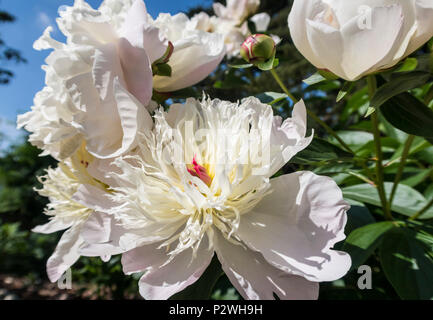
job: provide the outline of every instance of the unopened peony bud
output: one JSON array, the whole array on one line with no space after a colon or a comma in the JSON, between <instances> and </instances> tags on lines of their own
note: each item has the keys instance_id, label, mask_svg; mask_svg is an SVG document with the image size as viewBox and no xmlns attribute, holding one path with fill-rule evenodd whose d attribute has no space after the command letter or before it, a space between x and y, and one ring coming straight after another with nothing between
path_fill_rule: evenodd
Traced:
<instances>
[{"instance_id":1,"label":"unopened peony bud","mask_svg":"<svg viewBox=\"0 0 433 320\"><path fill-rule=\"evenodd\" d=\"M248 37L242 45L241 52L241 56L248 62L253 64L257 64L262 63L274 57L276 50L276 45L273 39L269 36L262 34L256 34Z\"/></svg>"}]
</instances>

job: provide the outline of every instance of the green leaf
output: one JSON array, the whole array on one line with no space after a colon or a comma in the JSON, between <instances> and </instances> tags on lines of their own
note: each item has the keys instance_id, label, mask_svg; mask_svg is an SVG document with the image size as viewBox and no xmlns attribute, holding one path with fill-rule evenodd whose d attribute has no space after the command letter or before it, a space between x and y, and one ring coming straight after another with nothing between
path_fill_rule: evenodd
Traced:
<instances>
[{"instance_id":1,"label":"green leaf","mask_svg":"<svg viewBox=\"0 0 433 320\"><path fill-rule=\"evenodd\" d=\"M427 147L413 155L421 160L430 164L433 165L433 146L429 146Z\"/></svg>"},{"instance_id":2,"label":"green leaf","mask_svg":"<svg viewBox=\"0 0 433 320\"><path fill-rule=\"evenodd\" d=\"M253 64L243 64L235 65L229 64L227 65L231 68L240 69L245 69L249 68L253 66Z\"/></svg>"},{"instance_id":3,"label":"green leaf","mask_svg":"<svg viewBox=\"0 0 433 320\"><path fill-rule=\"evenodd\" d=\"M319 175L326 175L342 173L347 173L347 170L349 170L353 168L354 164L352 163L329 163L331 164L322 165L319 167L313 169L314 173L318 174Z\"/></svg>"},{"instance_id":4,"label":"green leaf","mask_svg":"<svg viewBox=\"0 0 433 320\"><path fill-rule=\"evenodd\" d=\"M167 77L171 77L172 73L172 69L170 65L166 63L164 64L159 64L155 66L155 75Z\"/></svg>"},{"instance_id":5,"label":"green leaf","mask_svg":"<svg viewBox=\"0 0 433 320\"><path fill-rule=\"evenodd\" d=\"M409 134L425 137L433 138L433 111L420 101L408 93L404 93L392 98L382 105L380 109L387 121L397 128Z\"/></svg>"},{"instance_id":6,"label":"green leaf","mask_svg":"<svg viewBox=\"0 0 433 320\"><path fill-rule=\"evenodd\" d=\"M367 87L365 87L362 89L357 91L348 98L347 103L341 115L341 121L346 121L349 117L350 116L356 113L363 115L364 115L369 105L369 99Z\"/></svg>"},{"instance_id":7,"label":"green leaf","mask_svg":"<svg viewBox=\"0 0 433 320\"><path fill-rule=\"evenodd\" d=\"M379 88L373 97L370 104L370 108L378 108L391 98L412 89L422 86L426 84L431 75L427 72L419 71L414 71L412 72L406 72L397 74L392 77L390 81Z\"/></svg>"},{"instance_id":8,"label":"green leaf","mask_svg":"<svg viewBox=\"0 0 433 320\"><path fill-rule=\"evenodd\" d=\"M372 134L368 132L358 131L343 130L336 132L339 136L350 148L356 152L370 142L374 140L373 134ZM331 142L332 142L336 144L339 143L337 141L334 137L330 137Z\"/></svg>"},{"instance_id":9,"label":"green leaf","mask_svg":"<svg viewBox=\"0 0 433 320\"><path fill-rule=\"evenodd\" d=\"M360 148L356 148L356 155L364 158L369 157L375 155L375 145L374 141L370 141L364 145ZM385 153L390 152L394 152L396 148L396 143L394 139L387 137L380 138L380 139L382 146L382 151Z\"/></svg>"},{"instance_id":10,"label":"green leaf","mask_svg":"<svg viewBox=\"0 0 433 320\"><path fill-rule=\"evenodd\" d=\"M433 53L428 53L426 54L422 54L417 57L418 62L418 66L417 69L422 70L428 71L432 73L433 73Z\"/></svg>"},{"instance_id":11,"label":"green leaf","mask_svg":"<svg viewBox=\"0 0 433 320\"><path fill-rule=\"evenodd\" d=\"M268 71L273 69L274 67L276 58L275 57L275 52L273 56L274 57L272 57L266 61L258 64L257 65L258 68L263 71ZM278 65L278 61L277 60L276 65Z\"/></svg>"},{"instance_id":12,"label":"green leaf","mask_svg":"<svg viewBox=\"0 0 433 320\"><path fill-rule=\"evenodd\" d=\"M339 92L337 96L336 102L340 102L353 88L355 83L353 82L345 82L342 89Z\"/></svg>"},{"instance_id":13,"label":"green leaf","mask_svg":"<svg viewBox=\"0 0 433 320\"><path fill-rule=\"evenodd\" d=\"M344 199L349 203L351 207L347 213L348 218L345 229L345 234L348 235L353 231L366 225L368 225L376 222L375 218L372 215L367 207L363 203L350 199Z\"/></svg>"},{"instance_id":14,"label":"green leaf","mask_svg":"<svg viewBox=\"0 0 433 320\"><path fill-rule=\"evenodd\" d=\"M326 78L322 76L319 72L317 72L311 76L303 81L305 84L310 85L310 86L327 80Z\"/></svg>"},{"instance_id":15,"label":"green leaf","mask_svg":"<svg viewBox=\"0 0 433 320\"><path fill-rule=\"evenodd\" d=\"M221 264L220 264L216 255L213 256L212 262L200 278L193 284L188 287L184 290L171 297L170 300L206 300L210 298L212 294L215 285L220 277L224 274L221 268Z\"/></svg>"},{"instance_id":16,"label":"green leaf","mask_svg":"<svg viewBox=\"0 0 433 320\"><path fill-rule=\"evenodd\" d=\"M368 107L365 116L364 114L364 118L367 118L371 115L376 112L376 109L371 107Z\"/></svg>"},{"instance_id":17,"label":"green leaf","mask_svg":"<svg viewBox=\"0 0 433 320\"><path fill-rule=\"evenodd\" d=\"M428 200L429 200L433 199L433 184L431 184L427 189L424 194L425 198Z\"/></svg>"},{"instance_id":18,"label":"green leaf","mask_svg":"<svg viewBox=\"0 0 433 320\"><path fill-rule=\"evenodd\" d=\"M431 174L433 170L433 169L425 169L423 170L417 174L411 176L401 181L401 183L411 187L414 187L420 184L426 180Z\"/></svg>"},{"instance_id":19,"label":"green leaf","mask_svg":"<svg viewBox=\"0 0 433 320\"><path fill-rule=\"evenodd\" d=\"M381 114L380 116L380 120L384 127L384 128L386 135L394 139L400 143L400 144L404 145L408 137L408 135L407 134L391 125Z\"/></svg>"},{"instance_id":20,"label":"green leaf","mask_svg":"<svg viewBox=\"0 0 433 320\"><path fill-rule=\"evenodd\" d=\"M402 299L427 300L433 299L433 255L432 246L433 240L424 234L418 233L413 230L404 228L396 228L386 234L382 241L380 248L380 258L383 269L386 276L398 294Z\"/></svg>"},{"instance_id":21,"label":"green leaf","mask_svg":"<svg viewBox=\"0 0 433 320\"><path fill-rule=\"evenodd\" d=\"M409 152L409 156L413 155L414 154L421 154L421 152L429 148L430 144L422 138L420 137L415 137L414 142L413 142ZM397 160L400 161L404 149L404 145L403 144L399 146L399 147L389 161L391 163ZM422 153L423 159L423 160L428 162L429 157L428 154Z\"/></svg>"},{"instance_id":22,"label":"green leaf","mask_svg":"<svg viewBox=\"0 0 433 320\"><path fill-rule=\"evenodd\" d=\"M288 96L287 95L283 93L269 92L265 92L255 96L261 101L261 102L266 104L273 105L279 102L288 98Z\"/></svg>"},{"instance_id":23,"label":"green leaf","mask_svg":"<svg viewBox=\"0 0 433 320\"><path fill-rule=\"evenodd\" d=\"M424 97L424 101L426 104L426 105L430 106L430 104L433 99L433 86L432 84L426 93L425 93Z\"/></svg>"},{"instance_id":24,"label":"green leaf","mask_svg":"<svg viewBox=\"0 0 433 320\"><path fill-rule=\"evenodd\" d=\"M309 146L305 149L296 155L291 161L292 163L303 164L308 164L320 162L335 161L343 160L344 158L349 159L353 158L351 154L328 142L325 140L319 138L315 138Z\"/></svg>"},{"instance_id":25,"label":"green leaf","mask_svg":"<svg viewBox=\"0 0 433 320\"><path fill-rule=\"evenodd\" d=\"M396 212L409 217L413 215L425 207L428 203L424 196L416 190L403 184L399 184L397 188L392 207L392 211ZM379 198L377 188L369 184L361 184L347 187L342 189L344 196L347 198L381 207L381 202ZM428 219L433 217L433 208L429 208L419 219ZM387 182L385 184L385 192L388 200L394 183Z\"/></svg>"},{"instance_id":26,"label":"green leaf","mask_svg":"<svg viewBox=\"0 0 433 320\"><path fill-rule=\"evenodd\" d=\"M384 234L396 227L396 225L392 222L386 221L388 222L382 222L370 224L357 229L350 233L345 242L342 250L350 254L352 261L352 270L357 269L361 265L368 259L378 246Z\"/></svg>"},{"instance_id":27,"label":"green leaf","mask_svg":"<svg viewBox=\"0 0 433 320\"><path fill-rule=\"evenodd\" d=\"M339 79L339 76L335 75L335 74L328 70L323 69L319 69L318 72L321 75L326 79L329 80L335 80Z\"/></svg>"},{"instance_id":28,"label":"green leaf","mask_svg":"<svg viewBox=\"0 0 433 320\"><path fill-rule=\"evenodd\" d=\"M397 70L394 72L405 72L412 71L416 69L418 65L418 60L415 58L407 58L399 65Z\"/></svg>"}]
</instances>

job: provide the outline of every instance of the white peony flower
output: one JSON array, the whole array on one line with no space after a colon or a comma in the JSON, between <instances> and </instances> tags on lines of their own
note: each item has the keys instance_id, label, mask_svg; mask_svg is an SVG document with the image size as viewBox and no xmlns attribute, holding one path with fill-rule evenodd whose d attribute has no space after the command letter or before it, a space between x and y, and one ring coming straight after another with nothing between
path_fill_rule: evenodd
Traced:
<instances>
[{"instance_id":1,"label":"white peony flower","mask_svg":"<svg viewBox=\"0 0 433 320\"><path fill-rule=\"evenodd\" d=\"M288 22L292 38L299 51L314 65L320 69L328 69L340 77L351 81L356 80L367 74L391 67L426 43L433 35L433 2L429 0L314 0L295 0Z\"/></svg>"},{"instance_id":2,"label":"white peony flower","mask_svg":"<svg viewBox=\"0 0 433 320\"><path fill-rule=\"evenodd\" d=\"M44 154L50 154L60 160L67 159L85 140L87 149L94 156L101 159L110 159L127 153L135 147L137 133L152 127L153 123L148 111L153 111L155 104L151 100L153 89L161 91L182 89L204 79L218 65L224 54L224 44L221 36L198 31L170 33L168 32L182 25L164 26L163 23L174 23L169 17L159 23L150 17L142 0L128 1L104 1L98 10L92 9L84 0L76 0L72 7L62 7L57 22L60 29L67 39L65 45L50 38L51 27L47 29L39 40L35 42L35 49L55 49L46 60L47 87L36 96L31 112L18 117L18 128L22 127L31 132L30 141L35 145L45 150ZM168 58L172 71L172 77L153 77L153 64L166 63ZM174 43L176 47L170 58Z\"/></svg>"},{"instance_id":3,"label":"white peony flower","mask_svg":"<svg viewBox=\"0 0 433 320\"><path fill-rule=\"evenodd\" d=\"M92 197L106 193L104 186L93 178L87 173L86 168L93 159L85 150L84 148L80 148L78 152L66 163L60 163L56 169L48 169L47 174L39 179L43 185L43 189L37 190L41 196L48 197L50 201L45 212L49 216L51 217L49 223L34 228L33 231L39 233L48 234L64 230L66 230L62 236L53 254L47 261L47 273L50 281L54 282L60 279L63 273L67 270L78 260L81 255L79 251L86 243L86 236L83 236L83 226L92 227L97 230L96 237L91 235L89 239L91 242L98 241L107 241L109 236L110 228L109 224L111 220L108 216L94 211L94 209L85 206L80 203L80 199L89 197L88 194L93 193ZM109 200L103 202L105 206L110 206ZM110 257L100 255L105 261Z\"/></svg>"},{"instance_id":4,"label":"white peony flower","mask_svg":"<svg viewBox=\"0 0 433 320\"><path fill-rule=\"evenodd\" d=\"M226 53L229 58L239 56L241 45L251 33L248 27L247 19L256 12L260 4L260 0L253 0L231 1L229 0L226 7L219 3L214 3L213 7L216 16L209 16L206 12L201 12L195 15L191 20L193 27L199 30L223 35L226 48ZM251 17L251 20L255 25L257 32L263 32L267 31L271 18L267 13L260 13Z\"/></svg>"},{"instance_id":5,"label":"white peony flower","mask_svg":"<svg viewBox=\"0 0 433 320\"><path fill-rule=\"evenodd\" d=\"M115 0L104 0L101 4L98 10L106 16L110 17L110 23L116 30L120 30L125 21L127 15L135 0L121 0L123 1Z\"/></svg>"},{"instance_id":6,"label":"white peony flower","mask_svg":"<svg viewBox=\"0 0 433 320\"><path fill-rule=\"evenodd\" d=\"M263 104L255 98L247 98L239 104L216 100L197 101L191 98L183 105L172 105L169 111L157 110L155 117L155 128L140 140L136 155L116 159L117 172L110 174L117 185L107 198L118 205L104 212L111 215L117 221L108 241L96 241L81 250L87 255L114 254L111 250L124 251L122 261L125 274L145 272L139 283L142 296L147 299L166 299L195 282L206 269L215 253L228 277L245 299L273 299L273 292L282 299L316 299L318 295L318 282L339 279L349 270L351 262L348 254L330 249L338 242L344 239L347 206L337 185L330 178L317 176L309 172L300 172L269 179L288 161L311 142L312 137L306 137L306 111L303 101L295 105L292 117L284 121L279 117L274 117L271 107ZM100 207L101 196L82 200L87 206Z\"/></svg>"},{"instance_id":7,"label":"white peony flower","mask_svg":"<svg viewBox=\"0 0 433 320\"><path fill-rule=\"evenodd\" d=\"M204 31L218 34L223 35L226 51L226 53L229 58L234 57L239 55L240 48L246 37L251 34L248 28L247 23L243 23L239 25L236 20L220 18L216 16L210 16L204 12L200 12L194 16L191 20L191 25L196 29Z\"/></svg>"},{"instance_id":8,"label":"white peony flower","mask_svg":"<svg viewBox=\"0 0 433 320\"><path fill-rule=\"evenodd\" d=\"M154 89L160 92L167 92L174 91L191 86L205 79L209 74L215 70L225 56L224 38L221 34L207 32L193 27L189 18L182 13L172 16L168 14L160 14L157 19L151 23L159 29L161 34L173 44L174 50L169 62L173 71L171 77L154 76Z\"/></svg>"},{"instance_id":9,"label":"white peony flower","mask_svg":"<svg viewBox=\"0 0 433 320\"><path fill-rule=\"evenodd\" d=\"M214 3L213 6L214 11L217 17L224 19L231 20L235 21L238 25L244 22L246 19L257 11L260 5L260 0L227 0L227 5L225 6L220 3Z\"/></svg>"}]
</instances>

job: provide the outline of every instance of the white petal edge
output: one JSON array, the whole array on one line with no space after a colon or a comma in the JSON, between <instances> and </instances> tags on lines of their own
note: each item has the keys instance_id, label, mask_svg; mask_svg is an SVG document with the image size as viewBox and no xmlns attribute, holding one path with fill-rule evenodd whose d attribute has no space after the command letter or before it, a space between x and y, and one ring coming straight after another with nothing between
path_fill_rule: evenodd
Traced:
<instances>
[{"instance_id":1,"label":"white petal edge","mask_svg":"<svg viewBox=\"0 0 433 320\"><path fill-rule=\"evenodd\" d=\"M262 200L252 211L242 216L238 232L239 237L252 249L261 253L267 261L277 268L295 275L300 275L311 281L333 281L341 278L347 273L351 265L350 256L344 252L331 249L336 243L345 239L344 229L347 219L347 211L350 207L343 199L342 193L334 181L327 177L318 176L310 172L298 172L278 177L271 180L273 192Z\"/></svg>"},{"instance_id":2,"label":"white petal edge","mask_svg":"<svg viewBox=\"0 0 433 320\"><path fill-rule=\"evenodd\" d=\"M319 292L319 283L309 281L302 277L289 274L272 266L265 260L261 254L239 245L232 244L228 240L224 239L220 232L216 231L214 241L216 253L224 271L231 282L242 296L246 299L255 300L274 300L274 294L278 296L281 300L317 300Z\"/></svg>"}]
</instances>

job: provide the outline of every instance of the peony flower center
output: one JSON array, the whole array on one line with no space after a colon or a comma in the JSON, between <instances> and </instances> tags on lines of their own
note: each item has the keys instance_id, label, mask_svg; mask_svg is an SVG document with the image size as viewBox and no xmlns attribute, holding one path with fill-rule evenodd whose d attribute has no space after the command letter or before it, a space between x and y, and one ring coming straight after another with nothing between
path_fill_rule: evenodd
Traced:
<instances>
[{"instance_id":1,"label":"peony flower center","mask_svg":"<svg viewBox=\"0 0 433 320\"><path fill-rule=\"evenodd\" d=\"M192 163L193 164L187 165L187 169L189 173L193 176L197 177L203 181L206 185L210 186L212 182L212 178L209 174L207 169L199 164L198 163L196 159L196 156L194 156Z\"/></svg>"}]
</instances>

